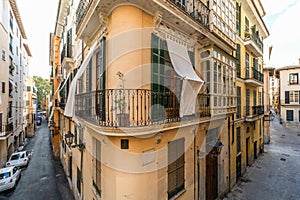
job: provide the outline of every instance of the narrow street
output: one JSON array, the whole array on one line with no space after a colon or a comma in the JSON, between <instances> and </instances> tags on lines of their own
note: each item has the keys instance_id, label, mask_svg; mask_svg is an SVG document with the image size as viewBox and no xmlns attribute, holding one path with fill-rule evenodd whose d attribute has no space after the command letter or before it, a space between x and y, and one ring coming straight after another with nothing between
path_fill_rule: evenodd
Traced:
<instances>
[{"instance_id":1,"label":"narrow street","mask_svg":"<svg viewBox=\"0 0 300 200\"><path fill-rule=\"evenodd\" d=\"M21 178L17 185L16 189L14 191L10 190L0 194L0 199L27 200L31 199L40 200L59 200L61 199L66 200L70 200L74 199L74 198L69 188L69 186L60 162L53 159L51 146L50 143L50 135L49 130L45 121L44 121L41 126L38 126L34 137L28 140L28 144L26 145L24 149L33 151L32 157L28 167L22 170Z\"/></svg>"},{"instance_id":2,"label":"narrow street","mask_svg":"<svg viewBox=\"0 0 300 200\"><path fill-rule=\"evenodd\" d=\"M299 169L300 163L300 130L297 128L284 128L279 122L279 117L277 116L271 123L271 143L265 146L265 153L257 159L253 165L247 169L247 171L243 178L244 181L240 181L233 189L226 199L233 200L255 200L259 199L266 200L272 199L273 200L300 200L300 173Z\"/></svg>"}]
</instances>

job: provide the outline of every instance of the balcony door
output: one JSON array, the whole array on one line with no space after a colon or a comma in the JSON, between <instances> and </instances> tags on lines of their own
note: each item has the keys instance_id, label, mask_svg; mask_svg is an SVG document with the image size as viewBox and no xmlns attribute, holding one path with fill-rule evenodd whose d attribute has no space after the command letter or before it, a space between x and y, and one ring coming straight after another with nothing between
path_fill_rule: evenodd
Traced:
<instances>
[{"instance_id":1,"label":"balcony door","mask_svg":"<svg viewBox=\"0 0 300 200\"><path fill-rule=\"evenodd\" d=\"M106 85L106 58L105 60L106 54L106 41L105 37L101 39L100 44L99 50L96 55L96 114L99 120L101 121L105 121L106 118L105 113L105 101L106 91L105 93Z\"/></svg>"},{"instance_id":2,"label":"balcony door","mask_svg":"<svg viewBox=\"0 0 300 200\"><path fill-rule=\"evenodd\" d=\"M179 104L181 89L181 80L177 75L173 67L167 50L167 46L166 41L153 34L152 35L152 51L151 58L152 62L151 69L151 86L152 96L151 94L152 107L151 116L153 121L157 121L167 119L179 117ZM165 109L161 109L162 106Z\"/></svg>"}]
</instances>

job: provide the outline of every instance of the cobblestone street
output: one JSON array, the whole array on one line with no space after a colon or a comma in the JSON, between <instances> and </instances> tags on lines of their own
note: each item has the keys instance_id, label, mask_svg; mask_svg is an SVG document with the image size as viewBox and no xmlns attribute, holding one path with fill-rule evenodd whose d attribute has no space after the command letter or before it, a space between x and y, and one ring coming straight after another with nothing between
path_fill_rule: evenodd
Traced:
<instances>
[{"instance_id":1,"label":"cobblestone street","mask_svg":"<svg viewBox=\"0 0 300 200\"><path fill-rule=\"evenodd\" d=\"M232 200L259 200L257 199L266 200L300 200L300 173L299 169L300 163L300 130L297 128L285 128L279 122L279 117L277 116L271 123L271 140L270 144L265 145L265 151L247 171L240 182L235 186L225 199Z\"/></svg>"}]
</instances>

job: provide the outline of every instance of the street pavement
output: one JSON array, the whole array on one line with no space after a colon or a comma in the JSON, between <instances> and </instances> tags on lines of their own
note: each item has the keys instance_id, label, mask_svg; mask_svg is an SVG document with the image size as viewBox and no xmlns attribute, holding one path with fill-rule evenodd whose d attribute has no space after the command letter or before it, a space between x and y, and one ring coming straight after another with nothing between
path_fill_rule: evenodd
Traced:
<instances>
[{"instance_id":1,"label":"street pavement","mask_svg":"<svg viewBox=\"0 0 300 200\"><path fill-rule=\"evenodd\" d=\"M279 118L277 115L271 123L271 143L265 145L265 151L255 162L252 166L247 168L247 170L242 179L223 200L290 200L300 200L300 130L296 128L286 128L281 124L279 122Z\"/></svg>"},{"instance_id":2,"label":"street pavement","mask_svg":"<svg viewBox=\"0 0 300 200\"><path fill-rule=\"evenodd\" d=\"M17 185L16 189L14 191L10 190L0 194L0 200L4 199L19 200L73 200L74 197L69 187L67 179L64 172L61 164L59 160L54 160L53 157L52 150L50 142L50 134L49 129L46 122L43 122L41 126L38 126L36 133L34 137L29 139L27 145L23 148L26 150L32 150L33 152L31 160L27 168L23 169L21 174L21 178Z\"/></svg>"}]
</instances>

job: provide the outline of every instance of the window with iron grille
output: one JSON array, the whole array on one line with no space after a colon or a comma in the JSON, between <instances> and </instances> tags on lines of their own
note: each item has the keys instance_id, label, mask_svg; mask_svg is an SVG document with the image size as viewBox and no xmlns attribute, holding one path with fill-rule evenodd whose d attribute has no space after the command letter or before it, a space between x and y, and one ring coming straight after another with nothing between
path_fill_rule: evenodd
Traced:
<instances>
[{"instance_id":1,"label":"window with iron grille","mask_svg":"<svg viewBox=\"0 0 300 200\"><path fill-rule=\"evenodd\" d=\"M185 174L185 163L184 158L185 160L184 145L184 138L182 138L169 142L168 147L168 199L170 199L183 190L184 190L185 184L184 178Z\"/></svg>"},{"instance_id":2,"label":"window with iron grille","mask_svg":"<svg viewBox=\"0 0 300 200\"><path fill-rule=\"evenodd\" d=\"M101 195L101 142L99 141L95 138L93 138L93 186L98 194L100 197Z\"/></svg>"}]
</instances>

